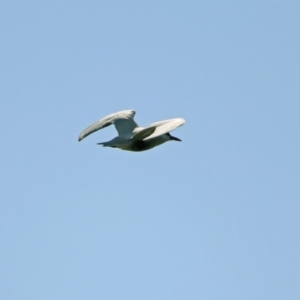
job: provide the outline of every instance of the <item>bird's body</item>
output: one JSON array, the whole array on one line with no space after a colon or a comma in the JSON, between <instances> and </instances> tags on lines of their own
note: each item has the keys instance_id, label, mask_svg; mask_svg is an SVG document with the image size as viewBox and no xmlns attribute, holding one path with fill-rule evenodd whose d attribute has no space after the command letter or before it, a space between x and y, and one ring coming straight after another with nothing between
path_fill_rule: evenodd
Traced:
<instances>
[{"instance_id":1,"label":"bird's body","mask_svg":"<svg viewBox=\"0 0 300 300\"><path fill-rule=\"evenodd\" d=\"M108 142L98 143L100 146L116 148L129 151L145 151L171 140L182 141L179 139L172 136L169 132L184 124L185 120L181 118L167 120L154 123L145 128L140 127L134 120L135 111L131 110L124 110L110 115L93 124L84 130L80 135L78 139L80 141L87 136L92 133L108 126L114 124L118 132L118 136Z\"/></svg>"}]
</instances>

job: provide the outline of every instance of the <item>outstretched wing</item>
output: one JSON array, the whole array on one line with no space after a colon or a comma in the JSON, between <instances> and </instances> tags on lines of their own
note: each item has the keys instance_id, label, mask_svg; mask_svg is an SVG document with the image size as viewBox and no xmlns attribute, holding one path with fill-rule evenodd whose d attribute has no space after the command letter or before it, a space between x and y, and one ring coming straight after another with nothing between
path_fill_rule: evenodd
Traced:
<instances>
[{"instance_id":1,"label":"outstretched wing","mask_svg":"<svg viewBox=\"0 0 300 300\"><path fill-rule=\"evenodd\" d=\"M143 129L133 135L132 139L137 140L148 140L167 133L172 131L181 126L185 124L185 120L181 118L174 118L176 119L171 119L154 123Z\"/></svg>"},{"instance_id":2,"label":"outstretched wing","mask_svg":"<svg viewBox=\"0 0 300 300\"><path fill-rule=\"evenodd\" d=\"M130 139L133 133L134 129L138 127L137 123L134 121L135 111L131 110L125 110L110 115L94 123L85 129L79 136L78 141L80 141L92 133L108 126L112 124L114 124L116 129L118 132L119 137L126 138Z\"/></svg>"}]
</instances>

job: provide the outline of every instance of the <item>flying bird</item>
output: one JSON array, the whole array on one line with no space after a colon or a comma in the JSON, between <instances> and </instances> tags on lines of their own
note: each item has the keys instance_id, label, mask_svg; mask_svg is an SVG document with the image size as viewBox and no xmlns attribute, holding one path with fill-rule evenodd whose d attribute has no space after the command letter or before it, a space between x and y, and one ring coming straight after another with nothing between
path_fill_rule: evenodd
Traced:
<instances>
[{"instance_id":1,"label":"flying bird","mask_svg":"<svg viewBox=\"0 0 300 300\"><path fill-rule=\"evenodd\" d=\"M105 147L110 147L130 151L145 151L160 145L168 141L174 140L175 141L181 141L180 139L171 135L170 132L179 127L185 124L185 120L182 118L176 118L158 122L151 124L145 128L140 127L134 120L135 112L134 110L125 110L110 115L96 122L85 129L79 136L78 141L80 141L92 133L108 126L114 124L118 134L118 136L107 142L97 143Z\"/></svg>"}]
</instances>

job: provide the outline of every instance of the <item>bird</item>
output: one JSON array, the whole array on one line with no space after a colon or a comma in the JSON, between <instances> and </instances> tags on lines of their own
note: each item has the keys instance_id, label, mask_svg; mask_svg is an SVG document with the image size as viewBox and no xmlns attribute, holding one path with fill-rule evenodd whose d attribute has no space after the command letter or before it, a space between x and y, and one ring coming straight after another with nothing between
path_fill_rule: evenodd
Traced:
<instances>
[{"instance_id":1,"label":"bird","mask_svg":"<svg viewBox=\"0 0 300 300\"><path fill-rule=\"evenodd\" d=\"M92 124L83 131L78 137L78 141L80 141L89 135L97 131L113 124L118 132L118 136L109 141L96 144L106 147L118 148L118 149L137 152L148 150L160 145L168 141L180 141L182 140L171 135L170 132L179 127L185 124L185 120L182 118L175 118L153 123L146 127L145 128L141 127L135 122L134 117L136 113L134 110L124 110L109 115Z\"/></svg>"}]
</instances>

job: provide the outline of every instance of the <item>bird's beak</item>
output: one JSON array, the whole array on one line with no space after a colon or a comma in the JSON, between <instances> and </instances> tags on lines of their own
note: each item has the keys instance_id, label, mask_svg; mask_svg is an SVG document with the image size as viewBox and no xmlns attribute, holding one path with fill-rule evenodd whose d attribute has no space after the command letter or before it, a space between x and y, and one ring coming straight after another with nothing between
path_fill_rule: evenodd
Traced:
<instances>
[{"instance_id":1,"label":"bird's beak","mask_svg":"<svg viewBox=\"0 0 300 300\"><path fill-rule=\"evenodd\" d=\"M171 135L171 140L179 141L183 141L182 140L176 137L172 136Z\"/></svg>"}]
</instances>

